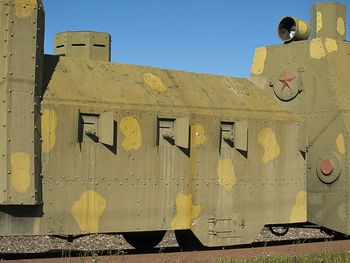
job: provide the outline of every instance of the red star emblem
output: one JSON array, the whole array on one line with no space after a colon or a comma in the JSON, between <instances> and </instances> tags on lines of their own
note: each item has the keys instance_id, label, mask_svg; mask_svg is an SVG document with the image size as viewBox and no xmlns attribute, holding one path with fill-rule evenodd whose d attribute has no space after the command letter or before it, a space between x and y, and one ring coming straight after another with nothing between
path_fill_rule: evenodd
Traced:
<instances>
[{"instance_id":1,"label":"red star emblem","mask_svg":"<svg viewBox=\"0 0 350 263\"><path fill-rule=\"evenodd\" d=\"M291 81L295 79L297 77L293 77L289 76L288 71L289 70L285 70L285 72L284 77L279 79L279 81L283 83L282 90L282 91L287 87L291 90L292 90L291 83Z\"/></svg>"}]
</instances>

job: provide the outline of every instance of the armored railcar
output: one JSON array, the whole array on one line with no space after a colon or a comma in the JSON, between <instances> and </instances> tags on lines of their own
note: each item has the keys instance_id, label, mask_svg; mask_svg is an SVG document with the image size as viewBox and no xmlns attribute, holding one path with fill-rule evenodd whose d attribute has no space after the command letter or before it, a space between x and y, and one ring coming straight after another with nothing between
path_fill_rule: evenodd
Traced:
<instances>
[{"instance_id":1,"label":"armored railcar","mask_svg":"<svg viewBox=\"0 0 350 263\"><path fill-rule=\"evenodd\" d=\"M345 6L334 2L314 4L311 8L311 27L307 22L291 17L283 18L278 27L279 36L286 43L276 46L257 48L249 79L186 72L110 62L110 34L98 32L63 32L55 35L54 55L44 55L44 11L41 0L9 0L1 2L0 13L1 24L0 75L2 79L0 93L0 155L0 169L2 176L0 183L0 235L52 235L73 238L92 233L122 233L134 247L153 247L160 241L167 230L174 230L180 245L224 246L252 242L265 225L315 224L325 228L346 234L350 233L348 216L349 198L348 165L348 99L350 95L347 90L350 48L346 41L345 18Z\"/></svg>"}]
</instances>

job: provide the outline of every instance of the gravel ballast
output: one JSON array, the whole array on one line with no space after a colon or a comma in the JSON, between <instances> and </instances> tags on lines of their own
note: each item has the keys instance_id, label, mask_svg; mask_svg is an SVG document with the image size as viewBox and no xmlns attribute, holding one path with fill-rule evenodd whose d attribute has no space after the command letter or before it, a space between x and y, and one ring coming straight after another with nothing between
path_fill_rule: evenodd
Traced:
<instances>
[{"instance_id":1,"label":"gravel ballast","mask_svg":"<svg viewBox=\"0 0 350 263\"><path fill-rule=\"evenodd\" d=\"M65 240L48 236L22 236L0 237L0 253L35 253L46 252L52 250L75 250L84 251L109 250L119 250L132 249L133 247L128 244L121 235L114 235L99 234L95 235L86 236L76 239L71 243ZM323 233L318 229L290 228L288 233L284 236L276 236L271 233L268 228L264 228L255 241L260 242L276 240L306 239L315 238L328 238L329 236ZM158 248L177 247L178 245L173 231L168 231L161 243L157 246Z\"/></svg>"}]
</instances>

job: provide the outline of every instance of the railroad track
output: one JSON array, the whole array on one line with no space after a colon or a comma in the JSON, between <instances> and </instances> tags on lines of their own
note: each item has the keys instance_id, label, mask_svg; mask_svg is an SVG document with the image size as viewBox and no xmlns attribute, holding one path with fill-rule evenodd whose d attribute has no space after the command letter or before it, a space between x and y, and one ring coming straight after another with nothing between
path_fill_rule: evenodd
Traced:
<instances>
[{"instance_id":1,"label":"railroad track","mask_svg":"<svg viewBox=\"0 0 350 263\"><path fill-rule=\"evenodd\" d=\"M180 247L176 246L162 247L158 247L152 250L146 251L131 249L101 250L91 250L91 251L71 249L55 250L50 250L45 252L35 253L0 253L0 259L6 261L27 263L32 262L38 263L41 262L95 262L98 257L99 261L96 262L126 262L132 263L163 262L168 262L180 260L185 260L200 259L207 260L249 257L260 256L268 254L292 254L306 252L311 252L327 250L334 251L350 251L350 239L347 238L334 240L335 239L327 238L291 239L279 240L261 241L253 242L252 244L235 246L222 248L207 248L200 251L181 251Z\"/></svg>"}]
</instances>

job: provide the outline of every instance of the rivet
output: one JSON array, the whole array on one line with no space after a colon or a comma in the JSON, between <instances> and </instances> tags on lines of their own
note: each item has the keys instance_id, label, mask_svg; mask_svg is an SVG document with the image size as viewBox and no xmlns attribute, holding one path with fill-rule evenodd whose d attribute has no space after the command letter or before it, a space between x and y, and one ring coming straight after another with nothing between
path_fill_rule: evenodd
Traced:
<instances>
[{"instance_id":1,"label":"rivet","mask_svg":"<svg viewBox=\"0 0 350 263\"><path fill-rule=\"evenodd\" d=\"M9 169L7 173L10 174L11 174L11 171Z\"/></svg>"},{"instance_id":2,"label":"rivet","mask_svg":"<svg viewBox=\"0 0 350 263\"><path fill-rule=\"evenodd\" d=\"M8 142L12 141L10 140L12 139L8 138Z\"/></svg>"}]
</instances>

